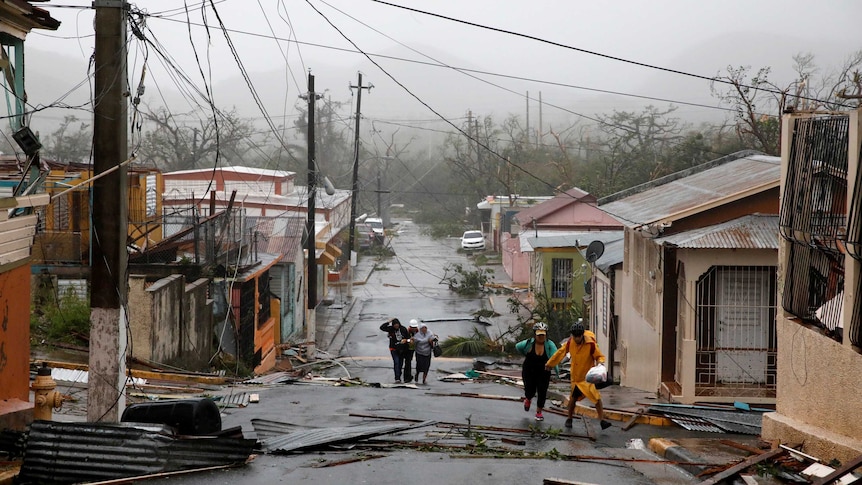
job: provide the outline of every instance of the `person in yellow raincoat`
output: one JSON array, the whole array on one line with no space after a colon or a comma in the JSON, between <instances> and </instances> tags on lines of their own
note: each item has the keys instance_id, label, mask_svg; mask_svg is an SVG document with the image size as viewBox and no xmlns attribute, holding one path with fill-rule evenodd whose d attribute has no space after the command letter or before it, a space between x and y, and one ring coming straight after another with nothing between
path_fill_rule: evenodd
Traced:
<instances>
[{"instance_id":1,"label":"person in yellow raincoat","mask_svg":"<svg viewBox=\"0 0 862 485\"><path fill-rule=\"evenodd\" d=\"M559 364L565 357L568 352L570 356L570 368L571 394L568 405L565 427L571 428L574 411L577 402L585 397L594 403L602 430L612 426L609 422L604 420L603 407L600 393L594 384L586 382L586 374L594 365L603 364L606 360L597 343L595 333L587 331L580 320L571 327L572 337L554 353L544 366L549 370Z\"/></svg>"}]
</instances>

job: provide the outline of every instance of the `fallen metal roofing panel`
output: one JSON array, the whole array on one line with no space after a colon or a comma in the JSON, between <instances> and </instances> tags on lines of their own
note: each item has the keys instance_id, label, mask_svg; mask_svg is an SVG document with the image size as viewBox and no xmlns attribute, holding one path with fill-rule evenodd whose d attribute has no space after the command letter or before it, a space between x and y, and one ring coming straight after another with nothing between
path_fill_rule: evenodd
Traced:
<instances>
[{"instance_id":1,"label":"fallen metal roofing panel","mask_svg":"<svg viewBox=\"0 0 862 485\"><path fill-rule=\"evenodd\" d=\"M252 419L251 422L253 428L259 440L263 440L277 436L281 436L298 431L318 428L317 426L299 425L291 423L281 422L262 419Z\"/></svg>"},{"instance_id":2,"label":"fallen metal roofing panel","mask_svg":"<svg viewBox=\"0 0 862 485\"><path fill-rule=\"evenodd\" d=\"M220 408L231 407L246 407L249 405L251 397L249 393L242 392L240 393L233 393L228 395L216 396L212 399L219 401L216 403Z\"/></svg>"},{"instance_id":3,"label":"fallen metal roofing panel","mask_svg":"<svg viewBox=\"0 0 862 485\"><path fill-rule=\"evenodd\" d=\"M35 421L30 428L19 478L21 483L75 483L131 477L149 474L243 463L248 459L256 443L254 439L218 438L209 437L197 438L177 438L168 434L167 428L156 426L142 426L129 423L110 424L94 423L64 423L44 421Z\"/></svg>"},{"instance_id":4,"label":"fallen metal roofing panel","mask_svg":"<svg viewBox=\"0 0 862 485\"><path fill-rule=\"evenodd\" d=\"M741 434L757 435L761 434L762 413L756 412L744 412L717 410L697 408L685 408L666 406L656 404L649 407L650 412L664 414L675 422L684 418L692 422L696 421L703 425L716 427L723 431Z\"/></svg>"},{"instance_id":5,"label":"fallen metal roofing panel","mask_svg":"<svg viewBox=\"0 0 862 485\"><path fill-rule=\"evenodd\" d=\"M243 381L246 384L256 384L260 385L281 383L298 379L290 372L286 371L282 371L269 374L258 376L254 378Z\"/></svg>"},{"instance_id":6,"label":"fallen metal roofing panel","mask_svg":"<svg viewBox=\"0 0 862 485\"><path fill-rule=\"evenodd\" d=\"M671 413L666 413L666 416L678 425L689 431L699 431L719 433L724 433L723 429L699 418L694 418L686 416L675 415Z\"/></svg>"},{"instance_id":7,"label":"fallen metal roofing panel","mask_svg":"<svg viewBox=\"0 0 862 485\"><path fill-rule=\"evenodd\" d=\"M361 440L387 434L391 434L410 429L433 425L437 421L425 421L420 423L372 424L344 427L327 428L298 431L285 435L277 436L264 440L261 444L264 451L275 453L284 453Z\"/></svg>"}]
</instances>

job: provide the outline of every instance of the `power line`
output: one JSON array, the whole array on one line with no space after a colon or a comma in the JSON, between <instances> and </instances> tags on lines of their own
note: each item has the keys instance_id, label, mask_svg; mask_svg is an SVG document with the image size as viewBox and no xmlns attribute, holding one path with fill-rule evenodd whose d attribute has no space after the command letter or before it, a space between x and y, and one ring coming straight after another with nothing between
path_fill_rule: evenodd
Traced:
<instances>
[{"instance_id":1,"label":"power line","mask_svg":"<svg viewBox=\"0 0 862 485\"><path fill-rule=\"evenodd\" d=\"M760 90L774 94L785 95L786 93L780 90L737 83L717 77L712 77L654 65L597 52L564 44L530 35L468 21L435 13L399 5L379 0L371 0L376 3L442 19L500 33L528 39L558 47L604 58L615 61L698 79L741 87L747 89ZM792 96L796 98L824 103L827 101L804 96ZM838 104L842 107L852 107L847 105Z\"/></svg>"}]
</instances>

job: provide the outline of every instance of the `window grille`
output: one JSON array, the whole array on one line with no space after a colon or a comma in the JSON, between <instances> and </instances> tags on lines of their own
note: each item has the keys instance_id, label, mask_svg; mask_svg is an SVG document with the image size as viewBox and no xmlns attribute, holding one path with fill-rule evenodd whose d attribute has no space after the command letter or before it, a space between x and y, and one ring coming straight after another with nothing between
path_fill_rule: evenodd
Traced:
<instances>
[{"instance_id":1,"label":"window grille","mask_svg":"<svg viewBox=\"0 0 862 485\"><path fill-rule=\"evenodd\" d=\"M846 239L847 207L847 184L849 117L838 115L795 119L795 130L791 141L790 154L779 221L781 234L785 239L814 246L823 251L839 252L839 240Z\"/></svg>"},{"instance_id":2,"label":"window grille","mask_svg":"<svg viewBox=\"0 0 862 485\"><path fill-rule=\"evenodd\" d=\"M855 184L850 206L850 212L848 217L848 221L846 241L846 249L848 254L857 260L862 260L862 167L857 169ZM862 153L860 153L860 160L862 160Z\"/></svg>"},{"instance_id":3,"label":"window grille","mask_svg":"<svg viewBox=\"0 0 862 485\"><path fill-rule=\"evenodd\" d=\"M700 396L751 396L772 397L775 391L777 339L775 331L776 303L776 268L771 266L714 266L696 282L696 394Z\"/></svg>"},{"instance_id":4,"label":"window grille","mask_svg":"<svg viewBox=\"0 0 862 485\"><path fill-rule=\"evenodd\" d=\"M551 290L553 299L566 299L571 298L572 294L571 288L572 280L572 259L566 258L552 258L552 271Z\"/></svg>"},{"instance_id":5,"label":"window grille","mask_svg":"<svg viewBox=\"0 0 862 485\"><path fill-rule=\"evenodd\" d=\"M855 191L849 214L847 204L848 176L849 117L844 114L795 119L790 148L779 224L782 237L788 241L788 263L785 273L782 307L805 323L814 324L824 328L831 337L839 341L843 340L844 275L845 253L853 255L853 250L859 248L859 201Z\"/></svg>"}]
</instances>

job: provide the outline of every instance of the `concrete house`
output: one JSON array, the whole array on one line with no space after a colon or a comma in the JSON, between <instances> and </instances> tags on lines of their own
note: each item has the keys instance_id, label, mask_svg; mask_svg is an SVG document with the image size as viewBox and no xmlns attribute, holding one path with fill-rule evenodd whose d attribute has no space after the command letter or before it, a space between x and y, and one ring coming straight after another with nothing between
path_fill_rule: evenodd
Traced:
<instances>
[{"instance_id":1,"label":"concrete house","mask_svg":"<svg viewBox=\"0 0 862 485\"><path fill-rule=\"evenodd\" d=\"M597 199L592 195L578 188L573 188L540 203L512 214L512 227L518 231L505 231L502 235L500 248L504 268L515 284L532 284L539 289L546 285L535 285L544 278L535 272L538 261L533 260L535 246L527 241L531 238L538 239L550 236L572 234L577 237L570 238L570 242L579 241L581 247L585 247L590 241L591 236L585 233L593 231L622 231L622 224L597 208ZM559 269L564 273L564 268Z\"/></svg>"},{"instance_id":2,"label":"concrete house","mask_svg":"<svg viewBox=\"0 0 862 485\"><path fill-rule=\"evenodd\" d=\"M777 224L780 159L749 152L739 152L598 200L600 208L626 224L622 272L617 271L617 309L607 308L595 312L605 315L618 315L616 356L622 385L655 392L680 403L745 400L752 402L773 402L775 398L776 348L774 323L777 256Z\"/></svg>"},{"instance_id":3,"label":"concrete house","mask_svg":"<svg viewBox=\"0 0 862 485\"><path fill-rule=\"evenodd\" d=\"M784 443L801 444L804 452L827 461L835 458L851 468L859 465L862 452L862 424L855 413L862 390L862 237L862 163L859 158L862 147L862 119L859 111L823 114L798 113L784 116L782 139L782 203L780 213L780 234L777 333L778 346L777 363L778 392L775 412L763 415L763 439L777 439Z\"/></svg>"}]
</instances>

